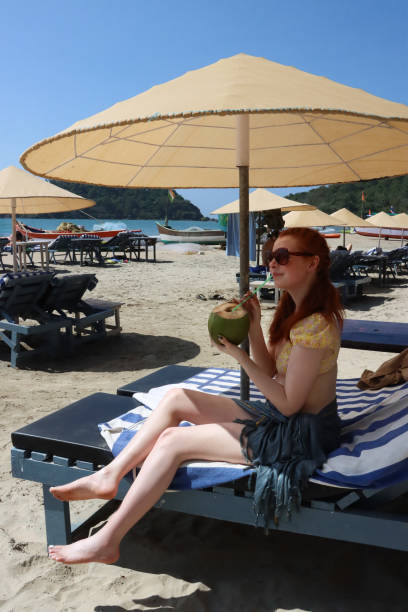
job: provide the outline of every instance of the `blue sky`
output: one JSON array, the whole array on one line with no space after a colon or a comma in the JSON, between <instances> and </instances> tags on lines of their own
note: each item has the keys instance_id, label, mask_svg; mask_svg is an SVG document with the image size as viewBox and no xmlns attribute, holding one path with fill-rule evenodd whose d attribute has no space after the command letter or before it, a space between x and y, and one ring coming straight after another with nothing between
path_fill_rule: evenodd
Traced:
<instances>
[{"instance_id":1,"label":"blue sky","mask_svg":"<svg viewBox=\"0 0 408 612\"><path fill-rule=\"evenodd\" d=\"M346 84L394 101L408 104L408 39L406 31L408 20L408 3L404 0L285 0L188 0L0 0L0 70L2 90L0 97L0 169L10 165L20 166L19 157L26 148L84 118L167 80L240 52L259 56ZM179 190L205 213L239 197L237 190ZM274 189L280 196L302 189Z\"/></svg>"}]
</instances>

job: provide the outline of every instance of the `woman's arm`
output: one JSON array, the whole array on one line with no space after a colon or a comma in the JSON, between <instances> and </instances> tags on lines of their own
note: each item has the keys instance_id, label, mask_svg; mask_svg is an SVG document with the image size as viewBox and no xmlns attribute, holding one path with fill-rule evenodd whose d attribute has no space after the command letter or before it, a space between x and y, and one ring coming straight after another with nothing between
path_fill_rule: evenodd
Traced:
<instances>
[{"instance_id":1,"label":"woman's arm","mask_svg":"<svg viewBox=\"0 0 408 612\"><path fill-rule=\"evenodd\" d=\"M268 349L261 326L258 327L249 332L249 339L252 357L253 362L266 374L270 377L274 376L277 372L275 360L273 353Z\"/></svg>"},{"instance_id":2,"label":"woman's arm","mask_svg":"<svg viewBox=\"0 0 408 612\"><path fill-rule=\"evenodd\" d=\"M222 338L220 341L224 351L236 359L262 394L283 414L288 417L300 411L305 404L315 382L319 374L321 362L327 349L312 349L294 345L290 356L284 386L274 380L253 361L246 352Z\"/></svg>"}]
</instances>

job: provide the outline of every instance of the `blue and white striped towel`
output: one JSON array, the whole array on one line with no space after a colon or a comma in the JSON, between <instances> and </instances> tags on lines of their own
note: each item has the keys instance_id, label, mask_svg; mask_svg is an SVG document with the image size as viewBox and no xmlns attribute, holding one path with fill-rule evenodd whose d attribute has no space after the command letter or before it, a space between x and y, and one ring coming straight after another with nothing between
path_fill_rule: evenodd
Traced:
<instances>
[{"instance_id":1,"label":"blue and white striped towel","mask_svg":"<svg viewBox=\"0 0 408 612\"><path fill-rule=\"evenodd\" d=\"M350 488L382 488L406 479L408 464L408 382L376 391L357 389L357 379L337 380L337 394L340 416L343 423L340 447L330 454L322 468L316 471L311 481L329 485ZM158 403L169 388L182 387L239 399L240 387L240 371L210 368L190 378L183 383L155 388L146 393L135 393L134 397L143 404L120 417L99 425L100 431L115 457L141 427L145 419ZM220 462L191 461L180 466L171 485L173 489L195 489L213 486L246 476L254 471L243 465ZM259 390L250 383L250 400L264 400ZM192 425L184 421L181 426Z\"/></svg>"}]
</instances>

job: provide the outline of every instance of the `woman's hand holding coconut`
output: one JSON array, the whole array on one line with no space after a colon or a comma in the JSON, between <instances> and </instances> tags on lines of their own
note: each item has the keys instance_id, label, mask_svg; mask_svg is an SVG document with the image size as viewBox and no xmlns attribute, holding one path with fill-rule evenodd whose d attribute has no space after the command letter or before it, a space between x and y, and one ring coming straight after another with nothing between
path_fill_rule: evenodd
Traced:
<instances>
[{"instance_id":1,"label":"woman's hand holding coconut","mask_svg":"<svg viewBox=\"0 0 408 612\"><path fill-rule=\"evenodd\" d=\"M220 351L229 355L239 363L241 363L242 358L247 354L245 351L235 344L229 341L228 339L221 335L219 335L217 341L218 339L216 346Z\"/></svg>"}]
</instances>

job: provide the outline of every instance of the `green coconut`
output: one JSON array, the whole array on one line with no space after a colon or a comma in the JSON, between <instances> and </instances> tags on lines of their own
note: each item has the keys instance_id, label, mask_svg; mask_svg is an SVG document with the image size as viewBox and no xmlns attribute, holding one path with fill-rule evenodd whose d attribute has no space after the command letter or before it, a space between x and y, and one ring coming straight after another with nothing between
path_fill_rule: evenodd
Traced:
<instances>
[{"instance_id":1,"label":"green coconut","mask_svg":"<svg viewBox=\"0 0 408 612\"><path fill-rule=\"evenodd\" d=\"M233 302L226 302L215 307L211 313L208 320L208 327L211 338L218 344L218 335L223 336L231 342L237 345L241 343L246 338L248 334L250 322L248 312L241 306L233 310L237 304Z\"/></svg>"}]
</instances>

